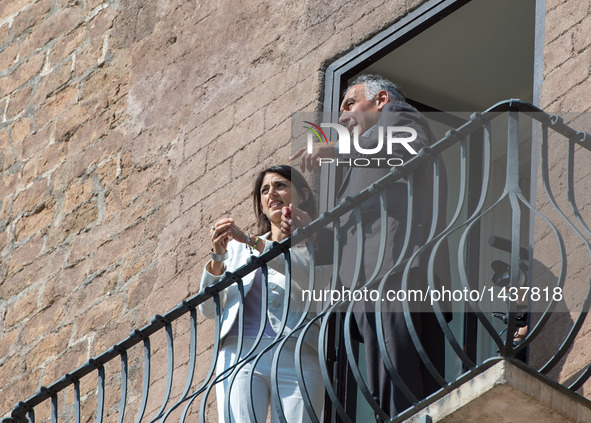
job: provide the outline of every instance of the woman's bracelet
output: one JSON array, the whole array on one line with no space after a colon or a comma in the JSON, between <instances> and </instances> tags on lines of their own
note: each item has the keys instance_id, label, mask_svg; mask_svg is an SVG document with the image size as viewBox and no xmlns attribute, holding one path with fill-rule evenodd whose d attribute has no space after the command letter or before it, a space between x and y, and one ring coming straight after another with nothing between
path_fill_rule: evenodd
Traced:
<instances>
[{"instance_id":1,"label":"woman's bracelet","mask_svg":"<svg viewBox=\"0 0 591 423\"><path fill-rule=\"evenodd\" d=\"M214 253L213 248L210 253L210 254L212 261L217 262L221 262L225 261L228 257L228 253L227 251L222 254L218 254Z\"/></svg>"},{"instance_id":2,"label":"woman's bracelet","mask_svg":"<svg viewBox=\"0 0 591 423\"><path fill-rule=\"evenodd\" d=\"M250 233L247 232L246 235L246 241L245 245L248 250L250 250L251 255L253 252L253 248L257 249L256 248L257 244L260 238L259 236L256 236L253 244L251 246L251 237Z\"/></svg>"}]
</instances>

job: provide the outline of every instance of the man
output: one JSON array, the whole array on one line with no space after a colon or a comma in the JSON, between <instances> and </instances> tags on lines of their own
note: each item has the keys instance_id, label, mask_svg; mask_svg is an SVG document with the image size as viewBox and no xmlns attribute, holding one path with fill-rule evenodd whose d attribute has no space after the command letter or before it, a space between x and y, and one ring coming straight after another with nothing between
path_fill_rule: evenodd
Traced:
<instances>
[{"instance_id":1,"label":"man","mask_svg":"<svg viewBox=\"0 0 591 423\"><path fill-rule=\"evenodd\" d=\"M358 226L356 214L352 212L340 218L341 242L339 277L344 286L358 288L370 283L370 288L377 289L383 276L389 275L383 291L401 288L404 267L410 256L425 243L431 227L432 205L432 165L412 175L412 215L408 215L408 181L404 179L386 186L386 221L380 218L381 203L378 195L360 205L362 245L358 245ZM382 313L376 313L376 305L371 303L356 308L355 321L365 347L369 390L387 416L392 417L410 407L412 403L425 397L440 388L423 363L414 345L406 324L400 302L386 301L381 303ZM417 151L434 143L434 138L424 116L406 102L401 90L393 83L377 75L363 75L351 83L341 103L339 123L348 129L352 137L357 126L359 145L367 151L379 145L379 128L395 127L413 128L417 135L411 146ZM384 140L381 152L370 155L359 154L354 147L348 155L339 154L336 142L316 143L312 154L297 153L292 159L300 158L302 170L312 170L318 166L319 159L336 157L341 160L365 158L397 158L404 162L414 157L404 143L394 143L389 153ZM444 365L443 336L433 313L412 313L413 325L429 358L442 374ZM355 195L391 171L391 166L374 160L370 166L351 166L346 168L337 196L337 200ZM376 322L379 317L382 321L384 344L391 362L411 393L410 398L391 378L385 366L380 352ZM426 288L426 261L429 257L428 250L413 261L407 282L409 288ZM385 256L379 266L381 232L386 227ZM360 248L363 252L360 269L355 259ZM412 233L406 234L408 222ZM400 137L408 137L408 133L400 133Z\"/></svg>"}]
</instances>

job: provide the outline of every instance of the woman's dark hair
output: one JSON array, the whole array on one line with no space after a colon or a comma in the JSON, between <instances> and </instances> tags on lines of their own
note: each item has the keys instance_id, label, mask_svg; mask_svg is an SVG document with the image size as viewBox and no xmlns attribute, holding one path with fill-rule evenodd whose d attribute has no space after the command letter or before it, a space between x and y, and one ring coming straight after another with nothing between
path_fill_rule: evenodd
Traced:
<instances>
[{"instance_id":1,"label":"woman's dark hair","mask_svg":"<svg viewBox=\"0 0 591 423\"><path fill-rule=\"evenodd\" d=\"M260 171L255 180L253 192L253 201L254 211L257 221L257 230L262 234L271 231L271 224L267 217L262 211L260 206L261 200L261 187L264 178L267 173L276 173L284 177L290 181L302 200L298 207L307 213L313 220L317 213L315 201L312 191L308 183L301 173L295 169L287 165L276 165ZM307 189L308 195L304 194Z\"/></svg>"}]
</instances>

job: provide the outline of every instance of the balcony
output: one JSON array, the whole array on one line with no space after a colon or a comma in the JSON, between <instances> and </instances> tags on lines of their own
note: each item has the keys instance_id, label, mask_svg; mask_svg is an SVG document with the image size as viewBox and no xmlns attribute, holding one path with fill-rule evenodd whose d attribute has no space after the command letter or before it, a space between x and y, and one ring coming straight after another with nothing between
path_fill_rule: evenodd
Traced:
<instances>
[{"instance_id":1,"label":"balcony","mask_svg":"<svg viewBox=\"0 0 591 423\"><path fill-rule=\"evenodd\" d=\"M442 419L441 402L462 391L469 392L474 381L502 365L513 375L517 369L549 389L550 395L564 396L566 405L551 410L563 417L574 409L578 416L591 416L591 408L584 396L591 372L591 360L580 351L589 344L587 314L591 301L591 231L584 217L590 200L585 180L591 149L591 135L568 126L560 117L548 114L527 103L512 99L475 114L411 160L337 206L268 251L195 296L184 301L164 315L155 316L149 325L133 331L129 337L15 406L3 423L65 420L82 421L213 421L215 414L214 387L246 363L256 361L272 346L275 352L273 375L277 370L280 354L287 342L296 341L294 366L309 417L315 422L371 421L374 415L391 422ZM366 230L361 211L371 201L381 206L376 219L387 222L388 187L404 179L406 194L406 227L396 263L389 271L401 275L400 290L409 293L412 264L420 257L425 263L427 285L413 297L397 298L414 348L440 389L426 398L416 397L389 358L383 364L412 406L395 416L385 414L368 390L363 359L363 345L355 341L350 324L358 302L333 293L344 292L337 276L339 252L347 224L356 226L360 235ZM261 268L264 288L268 286L269 262L283 254L287 286L291 288L291 246L306 245L309 256L309 286L298 288L327 293L324 297L302 295L303 310L294 331L285 330L292 289L285 289L283 328L264 352L249 354L220 375L214 373L220 345L220 318L213 319L213 324L201 323L198 306L213 301L217 316L221 316L220 293L232 285L242 293L238 316L243 315L242 277ZM316 414L304 380L301 354L305 340L317 329L316 343L325 393L323 412ZM431 218L424 245L417 249L407 249L416 217L417 179L429 174ZM444 370L438 368L418 332L413 317L417 311L432 313L444 338ZM316 263L330 256L334 271L328 287L317 287ZM371 290L385 296L386 278L376 277L377 269L365 286L352 286L349 291ZM282 407L281 390L274 384L271 405L288 422ZM380 225L381 242L375 263L382 263L386 250L387 224ZM437 280L435 267L443 261L449 266L447 284ZM330 238L328 250L315 247L315 233ZM358 273L364 250L358 246L352 273ZM378 348L388 357L384 338L378 323ZM263 316L267 316L267 289L262 289ZM266 322L263 318L255 345L260 342ZM382 302L370 302L374 312L381 312ZM585 126L584 116L577 116L573 125ZM242 347L242 327L238 327L238 349ZM459 405L469 404L465 394Z\"/></svg>"}]
</instances>

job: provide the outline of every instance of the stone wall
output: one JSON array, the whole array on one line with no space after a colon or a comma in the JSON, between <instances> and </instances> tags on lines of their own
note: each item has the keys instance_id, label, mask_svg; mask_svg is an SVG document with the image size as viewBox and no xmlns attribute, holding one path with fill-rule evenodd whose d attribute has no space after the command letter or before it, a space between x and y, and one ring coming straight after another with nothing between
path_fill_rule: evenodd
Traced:
<instances>
[{"instance_id":1,"label":"stone wall","mask_svg":"<svg viewBox=\"0 0 591 423\"><path fill-rule=\"evenodd\" d=\"M323 72L328 64L419 5L424 0L397 0L284 2L257 0L207 2L203 0L7 0L0 2L0 416L21 401L129 335L130 330L146 325L154 314L162 314L198 290L199 276L209 248L208 228L219 216L232 215L244 228L253 224L249 192L255 172L263 167L289 161L290 113L321 109ZM589 0L547 0L542 108L558 113L575 112L573 126L589 130L580 114L590 109L591 16ZM587 325L574 350L554 376L563 381L571 380L584 361L579 353L590 343ZM164 392L165 341L161 336L153 357L154 393ZM211 322L200 322L199 361L207 364L211 353ZM577 173L577 191L588 194L589 169L584 160ZM549 336L562 336L573 316L564 314ZM556 145L553 180L560 181L562 148ZM136 409L142 381L134 379L130 417ZM181 347L174 367L187 368L188 354ZM188 324L180 323L174 327L175 334L187 338ZM85 422L93 417L92 401L82 410ZM583 270L589 265L575 255L569 260ZM130 369L141 376L141 363L133 358ZM173 395L179 396L184 380L175 380ZM92 398L94 386L82 386L82 394ZM152 402L148 411L153 413L160 404ZM72 402L71 393L60 400ZM532 358L543 363L543 354ZM589 395L588 383L581 392ZM115 396L107 404L117 404Z\"/></svg>"},{"instance_id":2,"label":"stone wall","mask_svg":"<svg viewBox=\"0 0 591 423\"><path fill-rule=\"evenodd\" d=\"M400 0L281 2L266 0L219 1L189 0L13 0L0 2L0 382L0 415L6 414L18 401L29 397L42 385L48 385L149 322L150 316L165 312L198 290L199 276L209 248L208 228L217 217L231 214L241 226L252 226L250 192L254 173L266 165L288 162L291 112L319 110L324 69L332 60L388 26L423 0ZM155 353L155 378L163 381L165 360ZM211 350L211 338L200 344L199 355ZM82 386L82 395L92 395L93 386ZM93 409L83 409L84 421L91 419ZM188 326L178 325L177 334L187 334ZM187 354L175 366L187 366Z\"/></svg>"},{"instance_id":3,"label":"stone wall","mask_svg":"<svg viewBox=\"0 0 591 423\"><path fill-rule=\"evenodd\" d=\"M588 0L578 1L553 0L546 3L543 84L542 88L541 109L564 116L565 122L575 129L591 132L590 109L591 79L590 75L591 51L591 5ZM540 338L535 342L530 350L531 363L538 366L545 364L557 350L570 331L579 315L591 281L591 256L580 237L561 217L551 205L539 177L537 186L538 208L555 222L562 235L568 259L564 300L561 305L567 305L569 313L556 313ZM536 219L534 278L536 282L555 284L561 265L558 243L547 224L541 219ZM550 161L549 172L550 186L561 209L572 222L577 222L568 202L566 173L568 141L563 137L555 136L550 138L548 153ZM570 351L549 375L565 384L573 382L590 360L585 352L589 348L591 323L587 319ZM591 155L589 151L576 147L574 167L574 190L577 202L583 216L590 222L589 194L591 170L588 165ZM578 392L588 397L591 393L591 383L587 382ZM577 223L576 228L589 239L589 235L581 225Z\"/></svg>"}]
</instances>

